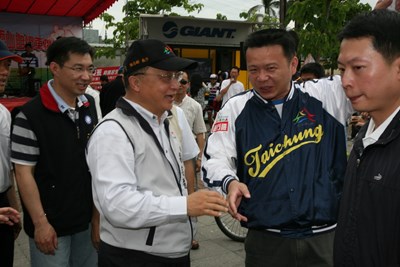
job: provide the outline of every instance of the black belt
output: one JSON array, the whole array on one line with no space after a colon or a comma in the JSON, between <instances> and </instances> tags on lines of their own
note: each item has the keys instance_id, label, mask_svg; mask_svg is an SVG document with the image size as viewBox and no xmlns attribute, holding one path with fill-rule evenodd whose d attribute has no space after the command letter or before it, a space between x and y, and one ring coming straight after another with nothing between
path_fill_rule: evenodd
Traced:
<instances>
[{"instance_id":1,"label":"black belt","mask_svg":"<svg viewBox=\"0 0 400 267\"><path fill-rule=\"evenodd\" d=\"M294 237L299 236L307 236L321 234L327 232L329 232L335 230L337 224L335 223L333 224L329 224L319 225L303 228L287 228L279 229L271 228L265 229L265 231L276 234L282 236Z\"/></svg>"}]
</instances>

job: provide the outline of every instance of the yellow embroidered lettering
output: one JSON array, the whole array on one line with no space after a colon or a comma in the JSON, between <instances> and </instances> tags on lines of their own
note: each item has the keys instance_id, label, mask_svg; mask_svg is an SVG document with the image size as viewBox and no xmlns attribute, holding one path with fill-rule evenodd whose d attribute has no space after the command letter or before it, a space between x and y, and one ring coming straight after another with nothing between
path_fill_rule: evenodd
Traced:
<instances>
[{"instance_id":1,"label":"yellow embroidered lettering","mask_svg":"<svg viewBox=\"0 0 400 267\"><path fill-rule=\"evenodd\" d=\"M256 177L258 174L260 170L260 160L258 152L262 147L262 145L259 145L259 146L250 150L245 154L244 158L244 162L246 166L251 166L253 165L255 167L250 167L248 171L250 176L252 177Z\"/></svg>"},{"instance_id":2,"label":"yellow embroidered lettering","mask_svg":"<svg viewBox=\"0 0 400 267\"><path fill-rule=\"evenodd\" d=\"M261 153L261 159L260 154L262 148L261 144L254 148L249 150L245 155L244 160L245 165L249 167L248 172L251 177L265 178L268 173L280 160L293 151L305 145L313 143L319 143L323 136L323 132L322 125L318 124L315 128L306 129L292 136L291 138L285 135L282 143L276 144L272 143L268 145L268 149ZM267 164L260 174L261 164Z\"/></svg>"}]
</instances>

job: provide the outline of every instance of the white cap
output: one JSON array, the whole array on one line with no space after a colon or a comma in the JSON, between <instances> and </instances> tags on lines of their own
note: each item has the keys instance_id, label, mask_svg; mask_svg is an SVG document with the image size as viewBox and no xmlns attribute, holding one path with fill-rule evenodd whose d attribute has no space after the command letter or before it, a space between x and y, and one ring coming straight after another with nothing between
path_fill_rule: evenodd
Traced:
<instances>
[{"instance_id":1,"label":"white cap","mask_svg":"<svg viewBox=\"0 0 400 267\"><path fill-rule=\"evenodd\" d=\"M215 74L211 74L210 77L210 79L216 79L219 77Z\"/></svg>"}]
</instances>

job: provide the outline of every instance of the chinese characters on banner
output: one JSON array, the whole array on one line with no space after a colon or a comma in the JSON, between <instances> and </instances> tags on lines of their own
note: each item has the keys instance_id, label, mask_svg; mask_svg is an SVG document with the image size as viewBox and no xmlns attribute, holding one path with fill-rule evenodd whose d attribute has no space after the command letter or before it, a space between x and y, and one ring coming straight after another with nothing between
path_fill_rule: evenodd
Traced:
<instances>
[{"instance_id":1,"label":"chinese characters on banner","mask_svg":"<svg viewBox=\"0 0 400 267\"><path fill-rule=\"evenodd\" d=\"M101 88L100 81L100 77L101 75L105 75L108 76L109 81L111 81L115 79L117 77L118 73L119 66L112 66L110 67L100 67L96 68L96 72L94 73L93 78L91 85L94 89L100 90Z\"/></svg>"}]
</instances>

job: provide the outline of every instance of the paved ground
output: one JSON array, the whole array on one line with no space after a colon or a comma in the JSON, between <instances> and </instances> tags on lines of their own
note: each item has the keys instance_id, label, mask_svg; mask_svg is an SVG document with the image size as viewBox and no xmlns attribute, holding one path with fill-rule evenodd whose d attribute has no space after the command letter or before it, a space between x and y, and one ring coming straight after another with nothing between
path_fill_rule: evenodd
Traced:
<instances>
[{"instance_id":1,"label":"paved ground","mask_svg":"<svg viewBox=\"0 0 400 267\"><path fill-rule=\"evenodd\" d=\"M29 247L28 242L28 238L24 231L22 230L17 240L16 240L14 252L14 267L28 267L30 266Z\"/></svg>"},{"instance_id":2,"label":"paved ground","mask_svg":"<svg viewBox=\"0 0 400 267\"><path fill-rule=\"evenodd\" d=\"M243 243L236 242L231 240L220 231L215 222L214 218L206 216L201 216L198 220L199 229L196 237L201 247L197 250L191 250L192 267L196 267L213 266L217 267L221 266L238 267L244 266L244 259L245 255L244 250ZM22 230L21 233L16 242L15 253L14 267L30 267L28 238Z\"/></svg>"}]
</instances>

